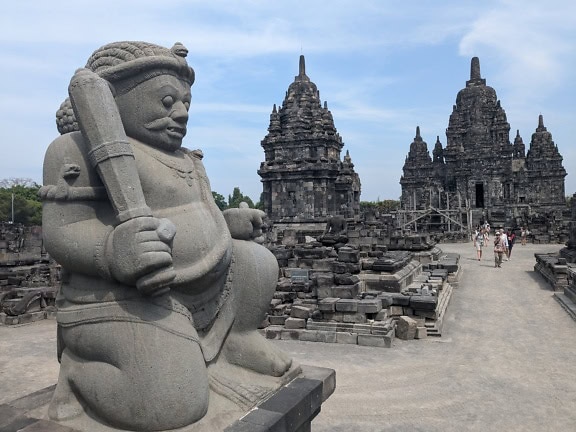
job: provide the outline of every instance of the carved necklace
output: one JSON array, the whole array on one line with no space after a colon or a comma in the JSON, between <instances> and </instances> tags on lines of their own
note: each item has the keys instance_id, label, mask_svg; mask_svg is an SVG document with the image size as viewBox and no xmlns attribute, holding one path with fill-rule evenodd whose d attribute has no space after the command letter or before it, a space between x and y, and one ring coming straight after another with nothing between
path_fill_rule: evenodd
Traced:
<instances>
[{"instance_id":1,"label":"carved necklace","mask_svg":"<svg viewBox=\"0 0 576 432\"><path fill-rule=\"evenodd\" d=\"M170 156L159 150L146 145L138 145L137 147L147 154L175 172L179 178L184 179L191 188L197 179L196 177L193 163L183 151L177 149L174 153L174 156Z\"/></svg>"}]
</instances>

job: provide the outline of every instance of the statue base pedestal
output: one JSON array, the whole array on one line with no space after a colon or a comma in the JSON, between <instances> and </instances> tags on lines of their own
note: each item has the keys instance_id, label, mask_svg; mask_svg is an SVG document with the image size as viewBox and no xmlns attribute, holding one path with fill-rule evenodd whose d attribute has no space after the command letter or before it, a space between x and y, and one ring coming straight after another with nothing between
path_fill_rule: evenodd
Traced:
<instances>
[{"instance_id":1,"label":"statue base pedestal","mask_svg":"<svg viewBox=\"0 0 576 432\"><path fill-rule=\"evenodd\" d=\"M277 390L265 400L249 411L243 416L222 429L227 432L265 432L270 431L303 432L310 431L312 421L320 411L322 403L335 391L335 370L309 366L301 366L302 372L294 379ZM54 385L7 403L0 405L0 432L79 432L78 430L47 420L46 411L56 385ZM180 431L201 431L192 425ZM216 431L212 428L204 430Z\"/></svg>"}]
</instances>

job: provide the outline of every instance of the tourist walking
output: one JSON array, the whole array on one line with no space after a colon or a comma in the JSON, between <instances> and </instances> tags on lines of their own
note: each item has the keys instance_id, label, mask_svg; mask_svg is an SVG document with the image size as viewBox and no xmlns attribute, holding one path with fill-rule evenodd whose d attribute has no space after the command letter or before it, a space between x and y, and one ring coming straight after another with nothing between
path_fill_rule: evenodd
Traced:
<instances>
[{"instance_id":1,"label":"tourist walking","mask_svg":"<svg viewBox=\"0 0 576 432\"><path fill-rule=\"evenodd\" d=\"M479 261L480 261L482 257L482 248L483 248L486 241L486 236L485 229L483 228L477 227L476 231L475 231L473 239L473 243L476 249L478 262Z\"/></svg>"},{"instance_id":2,"label":"tourist walking","mask_svg":"<svg viewBox=\"0 0 576 432\"><path fill-rule=\"evenodd\" d=\"M520 233L521 239L521 245L524 246L526 245L527 235L527 230L525 227L521 227L521 235Z\"/></svg>"},{"instance_id":3,"label":"tourist walking","mask_svg":"<svg viewBox=\"0 0 576 432\"><path fill-rule=\"evenodd\" d=\"M495 268L500 268L502 262L504 252L505 254L506 247L503 240L503 236L501 235L499 230L496 230L494 237L494 250Z\"/></svg>"},{"instance_id":4,"label":"tourist walking","mask_svg":"<svg viewBox=\"0 0 576 432\"><path fill-rule=\"evenodd\" d=\"M513 248L516 236L514 232L515 231L509 230L507 231L508 249L508 258L510 261L511 257L512 249Z\"/></svg>"},{"instance_id":5,"label":"tourist walking","mask_svg":"<svg viewBox=\"0 0 576 432\"><path fill-rule=\"evenodd\" d=\"M507 261L509 260L508 255L508 238L506 233L504 229L501 229L500 232L501 243L506 260Z\"/></svg>"}]
</instances>

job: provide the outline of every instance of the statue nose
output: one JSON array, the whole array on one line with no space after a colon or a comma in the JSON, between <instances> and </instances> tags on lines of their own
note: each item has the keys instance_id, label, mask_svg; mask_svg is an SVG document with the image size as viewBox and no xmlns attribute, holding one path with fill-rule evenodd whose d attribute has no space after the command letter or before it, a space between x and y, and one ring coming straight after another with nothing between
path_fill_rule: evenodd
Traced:
<instances>
[{"instance_id":1,"label":"statue nose","mask_svg":"<svg viewBox=\"0 0 576 432\"><path fill-rule=\"evenodd\" d=\"M171 113L170 117L174 120L178 122L186 123L189 117L187 108L186 107L183 102L179 101L178 102L174 104L172 113Z\"/></svg>"}]
</instances>

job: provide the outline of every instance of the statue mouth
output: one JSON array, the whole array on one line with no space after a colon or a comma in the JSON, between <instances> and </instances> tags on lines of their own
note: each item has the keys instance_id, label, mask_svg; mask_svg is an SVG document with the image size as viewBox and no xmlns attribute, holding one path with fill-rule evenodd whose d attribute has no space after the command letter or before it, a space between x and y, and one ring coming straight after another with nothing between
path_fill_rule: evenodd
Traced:
<instances>
[{"instance_id":1,"label":"statue mouth","mask_svg":"<svg viewBox=\"0 0 576 432\"><path fill-rule=\"evenodd\" d=\"M186 134L186 128L174 126L169 126L171 127L167 127L168 134L173 137L179 138L183 138Z\"/></svg>"}]
</instances>

